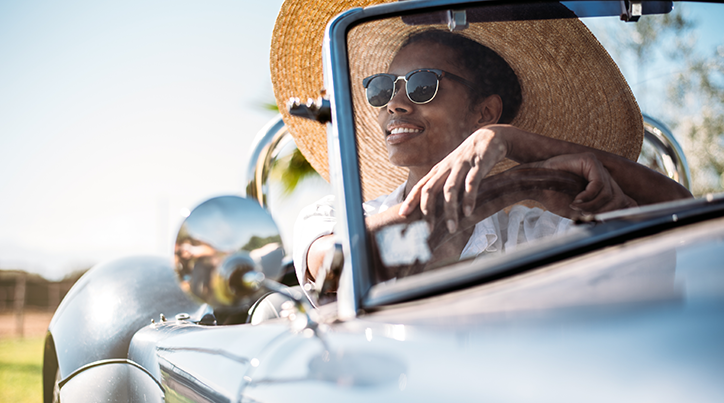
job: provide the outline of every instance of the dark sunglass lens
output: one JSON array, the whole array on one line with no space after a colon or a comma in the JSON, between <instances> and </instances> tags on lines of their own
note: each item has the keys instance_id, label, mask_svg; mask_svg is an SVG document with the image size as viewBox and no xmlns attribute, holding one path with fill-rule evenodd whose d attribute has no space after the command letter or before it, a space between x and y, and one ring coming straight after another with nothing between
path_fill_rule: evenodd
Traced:
<instances>
[{"instance_id":1,"label":"dark sunglass lens","mask_svg":"<svg viewBox=\"0 0 724 403\"><path fill-rule=\"evenodd\" d=\"M436 95L438 81L435 73L422 71L412 74L409 78L407 84L407 92L409 97L413 102L420 103L428 102Z\"/></svg>"},{"instance_id":2,"label":"dark sunglass lens","mask_svg":"<svg viewBox=\"0 0 724 403\"><path fill-rule=\"evenodd\" d=\"M389 102L393 95L394 89L394 82L389 77L383 76L379 76L374 78L370 81L366 90L367 99L370 104L375 107L380 107L385 105Z\"/></svg>"}]
</instances>

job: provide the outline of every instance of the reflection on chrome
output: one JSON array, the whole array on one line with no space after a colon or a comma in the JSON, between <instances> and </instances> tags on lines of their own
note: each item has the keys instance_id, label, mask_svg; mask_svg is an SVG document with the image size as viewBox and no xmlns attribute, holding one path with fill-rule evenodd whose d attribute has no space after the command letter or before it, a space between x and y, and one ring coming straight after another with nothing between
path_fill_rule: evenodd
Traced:
<instances>
[{"instance_id":1,"label":"reflection on chrome","mask_svg":"<svg viewBox=\"0 0 724 403\"><path fill-rule=\"evenodd\" d=\"M207 303L214 307L225 307L240 306L254 299L260 291L252 287L248 287L243 281L244 274L253 271L259 271L269 278L276 278L280 273L282 260L284 253L279 232L270 215L254 201L235 196L224 196L211 199L201 204L190 213L180 228L175 245L174 258L175 268L182 288L186 293Z\"/></svg>"}]
</instances>

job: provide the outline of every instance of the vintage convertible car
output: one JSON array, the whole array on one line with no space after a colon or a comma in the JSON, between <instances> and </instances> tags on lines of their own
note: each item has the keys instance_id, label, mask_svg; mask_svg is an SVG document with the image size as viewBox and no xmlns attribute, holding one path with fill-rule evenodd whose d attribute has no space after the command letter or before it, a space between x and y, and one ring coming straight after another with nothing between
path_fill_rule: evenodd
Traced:
<instances>
[{"instance_id":1,"label":"vintage convertible car","mask_svg":"<svg viewBox=\"0 0 724 403\"><path fill-rule=\"evenodd\" d=\"M639 1L502 3L452 0L326 2L288 0L282 8L273 39L272 68L276 96L281 106L291 97L312 98L307 104L292 100L279 118L261 132L251 150L246 197L222 196L200 204L180 226L173 257L128 257L96 266L80 279L57 309L46 336L43 373L45 402L101 402L454 401L679 401L722 402L724 391L724 196L714 194L668 201L636 199L639 207L574 210L572 200L594 181L582 175L520 158L500 161L474 192L475 208L450 227L447 199L431 197L436 213L423 216L420 208L377 227L364 216L390 194L410 195L405 180L417 172L415 164L449 135L427 138L427 148L403 149L431 128L435 116L404 118L410 111L454 106L482 84L458 76L465 65L429 37L467 38L494 50L518 77L519 95L485 94L488 116L500 123L517 95L511 127L605 151L627 169L614 179L622 183L643 171L626 161L636 159L663 173L630 192L670 197L665 189L689 188L691 179L683 152L660 116L642 118L638 104L647 101L647 110L667 113L666 85L673 82L669 63L682 72L684 61L645 47L667 43L663 29L688 29L672 3ZM279 230L267 210L270 172L291 137L316 171L331 182L335 195L303 211L295 229L294 252L283 247ZM679 104L679 130L699 124L712 106ZM311 242L323 235L333 236L318 272L306 267ZM660 37L644 37L656 26L661 26ZM697 18L714 15L691 7ZM699 42L683 44L695 51ZM721 86L721 75L709 84Z\"/></svg>"}]
</instances>

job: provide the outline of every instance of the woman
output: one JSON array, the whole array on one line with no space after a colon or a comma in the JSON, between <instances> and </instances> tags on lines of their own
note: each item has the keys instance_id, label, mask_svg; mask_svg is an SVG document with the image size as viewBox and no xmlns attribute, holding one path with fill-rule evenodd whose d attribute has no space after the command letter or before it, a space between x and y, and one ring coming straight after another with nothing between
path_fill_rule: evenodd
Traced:
<instances>
[{"instance_id":1,"label":"woman","mask_svg":"<svg viewBox=\"0 0 724 403\"><path fill-rule=\"evenodd\" d=\"M526 125L511 125L533 115L535 98L529 96L523 108L526 112L520 120L517 113L521 108L520 91L514 71L502 58L477 41L460 35L437 30L414 33L403 42L387 69L387 94L377 88L372 74L365 81L368 101L378 109L377 120L383 135L389 163L408 169L406 182L391 193L365 204L368 228L373 232L392 223L411 222L424 216L430 222L435 215L436 198L442 194L445 225L450 233L460 232L457 242L451 242L438 252L437 258L474 256L489 249L488 230L477 228L484 224L458 231L461 216L469 216L475 208L475 198L480 181L506 158L527 166L562 170L584 177L589 184L568 206L545 206L570 217L583 213L597 213L691 196L688 191L674 182L627 159L605 151L554 138L549 129L542 129L544 136L525 129ZM295 238L295 263L301 283L315 279L325 253L333 243L333 235L323 234L299 245ZM432 69L439 74L432 96L417 93L409 87L413 73ZM316 220L323 220L329 226L335 223L327 200L306 211L297 227L308 227ZM564 230L569 222L560 216L537 210L536 224L545 224L541 217L555 227L553 233ZM640 115L636 106L631 128L612 132L640 131ZM530 94L534 75L518 66L517 71L527 74L523 83ZM551 114L551 119L558 119L566 113ZM499 229L495 236L501 238L506 232ZM620 108L626 111L632 109L629 103ZM390 81L397 81L389 88Z\"/></svg>"}]
</instances>

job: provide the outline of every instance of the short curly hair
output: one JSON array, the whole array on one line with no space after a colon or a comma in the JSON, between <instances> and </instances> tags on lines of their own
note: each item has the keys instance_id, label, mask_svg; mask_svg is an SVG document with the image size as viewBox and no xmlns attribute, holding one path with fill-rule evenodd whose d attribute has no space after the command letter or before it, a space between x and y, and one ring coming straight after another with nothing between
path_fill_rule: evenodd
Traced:
<instances>
[{"instance_id":1,"label":"short curly hair","mask_svg":"<svg viewBox=\"0 0 724 403\"><path fill-rule=\"evenodd\" d=\"M450 62L470 74L468 78L476 85L477 90L470 90L471 106L488 96L496 94L502 98L503 110L498 123L510 123L515 117L520 107L522 100L521 87L517 76L508 63L493 50L478 42L461 35L446 31L435 29L430 29L410 35L403 43L400 50L412 44L422 42L431 42L445 46L456 52L458 57Z\"/></svg>"}]
</instances>

